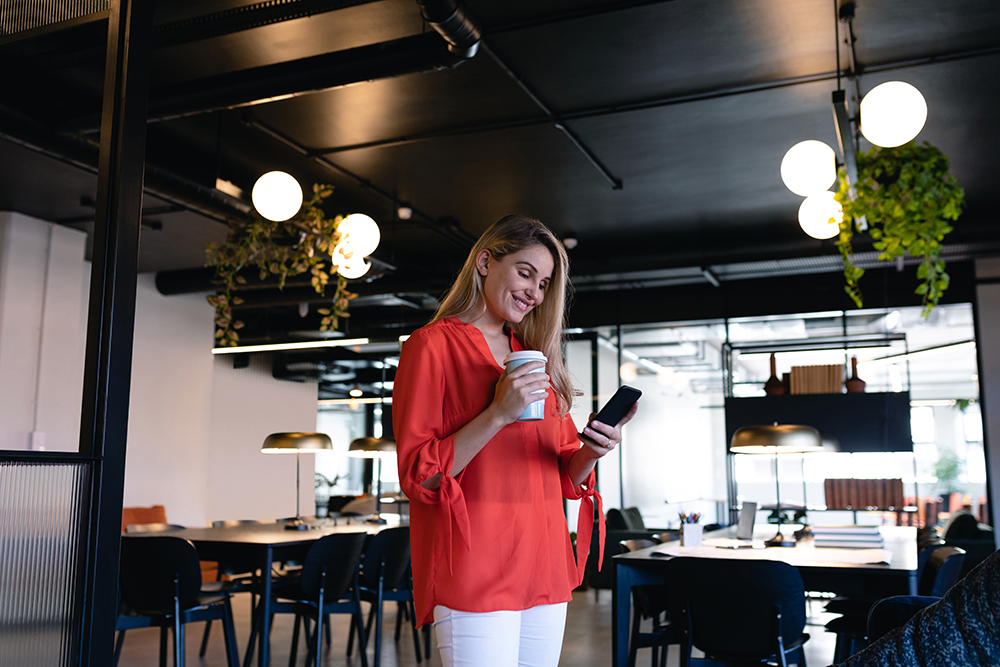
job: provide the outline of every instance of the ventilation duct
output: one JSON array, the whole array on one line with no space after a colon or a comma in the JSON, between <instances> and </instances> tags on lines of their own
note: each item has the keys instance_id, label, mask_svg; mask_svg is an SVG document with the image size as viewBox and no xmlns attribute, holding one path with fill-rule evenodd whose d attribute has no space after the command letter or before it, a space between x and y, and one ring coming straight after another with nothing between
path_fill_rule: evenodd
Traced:
<instances>
[{"instance_id":1,"label":"ventilation duct","mask_svg":"<svg viewBox=\"0 0 1000 667\"><path fill-rule=\"evenodd\" d=\"M152 88L148 108L148 119L152 122L228 109L252 106L294 97L322 92L352 84L455 67L476 55L482 31L462 4L451 0L420 0L421 11L436 33L428 33L350 49ZM63 123L62 130L87 133L99 131L100 117L95 114Z\"/></svg>"}]
</instances>

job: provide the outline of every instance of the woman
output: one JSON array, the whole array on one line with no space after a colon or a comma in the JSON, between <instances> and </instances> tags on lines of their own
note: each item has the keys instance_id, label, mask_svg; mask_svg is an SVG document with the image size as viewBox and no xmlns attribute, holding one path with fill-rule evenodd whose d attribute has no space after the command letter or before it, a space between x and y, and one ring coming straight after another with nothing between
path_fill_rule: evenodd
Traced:
<instances>
[{"instance_id":1,"label":"woman","mask_svg":"<svg viewBox=\"0 0 1000 667\"><path fill-rule=\"evenodd\" d=\"M434 622L444 667L556 666L559 660L568 599L582 579L592 526L594 488L594 465L621 441L620 428L635 415L636 405L617 426L591 421L583 431L596 442L582 442L568 413L574 393L561 354L569 263L562 245L541 222L521 216L506 216L481 236L431 323L415 332L404 344L394 384L393 405L400 483L411 502L411 543L417 622ZM582 499L576 559L573 554L561 498ZM503 361L512 350L541 350L548 362L529 362L507 372ZM545 415L542 421L517 422L519 415L540 396L531 392L545 392Z\"/></svg>"}]
</instances>

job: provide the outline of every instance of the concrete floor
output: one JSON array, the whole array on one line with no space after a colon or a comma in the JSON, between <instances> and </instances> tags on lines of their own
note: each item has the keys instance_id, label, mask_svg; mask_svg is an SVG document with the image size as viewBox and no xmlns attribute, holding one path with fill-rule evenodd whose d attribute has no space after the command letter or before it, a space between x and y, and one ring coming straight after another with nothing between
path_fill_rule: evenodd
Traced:
<instances>
[{"instance_id":1,"label":"concrete floor","mask_svg":"<svg viewBox=\"0 0 1000 667\"><path fill-rule=\"evenodd\" d=\"M569 608L561 667L608 667L611 663L611 592L602 590L597 601L593 591L576 591ZM158 663L159 629L145 629L128 631L119 663L121 667L155 667ZM386 606L381 666L385 667L412 666L417 664L411 635L406 632L407 625L398 645L394 640L395 604L389 602ZM186 664L195 667L226 667L225 655L220 624L214 623L205 659L197 658L204 624L195 623L188 626L186 634ZM820 613L821 603L812 602L811 610L818 615L810 617L806 631L812 636L806 647L806 662L813 667L827 665L832 661L835 636L824 631L821 625L833 617ZM348 621L347 615L335 615L331 617L334 641L332 649L324 654L322 664L329 667L360 666L360 660L356 648L351 659L345 656ZM275 620L272 638L272 665L284 667L288 662L292 628L292 617L279 615ZM246 647L249 631L250 606L247 594L234 597L234 615L241 660ZM643 649L638 652L637 663L640 667L650 664L650 649ZM668 667L678 666L678 652L674 647L668 654ZM421 665L440 667L440 659L434 648L429 664L426 660ZM300 639L297 665L305 665L305 651ZM370 665L373 658L373 646L370 642L368 653ZM172 653L167 662L172 665Z\"/></svg>"}]
</instances>

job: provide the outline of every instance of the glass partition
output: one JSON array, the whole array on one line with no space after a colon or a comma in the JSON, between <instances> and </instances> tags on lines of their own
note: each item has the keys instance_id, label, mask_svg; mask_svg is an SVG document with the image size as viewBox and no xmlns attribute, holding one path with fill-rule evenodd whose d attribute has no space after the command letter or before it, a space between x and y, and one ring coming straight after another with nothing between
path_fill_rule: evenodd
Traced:
<instances>
[{"instance_id":1,"label":"glass partition","mask_svg":"<svg viewBox=\"0 0 1000 667\"><path fill-rule=\"evenodd\" d=\"M85 500L89 484L90 464L53 461L46 463L0 459L0 654L3 664L69 666L76 661L80 579L80 544L83 534Z\"/></svg>"}]
</instances>

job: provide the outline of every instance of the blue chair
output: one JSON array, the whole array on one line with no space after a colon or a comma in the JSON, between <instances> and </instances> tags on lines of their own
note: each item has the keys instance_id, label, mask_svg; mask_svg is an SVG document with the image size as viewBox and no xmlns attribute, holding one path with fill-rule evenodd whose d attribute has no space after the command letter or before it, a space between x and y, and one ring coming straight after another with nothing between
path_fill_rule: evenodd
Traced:
<instances>
[{"instance_id":1,"label":"blue chair","mask_svg":"<svg viewBox=\"0 0 1000 667\"><path fill-rule=\"evenodd\" d=\"M665 621L660 619L668 610L668 590L665 585L637 586L632 588L633 614L629 645L628 667L635 667L638 648L651 648L651 667L665 667L669 645L680 645L680 638L668 617ZM627 553L659 544L659 540L630 539L620 541L621 553ZM652 619L652 632L641 632L642 621Z\"/></svg>"},{"instance_id":2,"label":"blue chair","mask_svg":"<svg viewBox=\"0 0 1000 667\"><path fill-rule=\"evenodd\" d=\"M365 634L366 642L372 635L373 625L375 642L374 667L379 667L381 655L381 633L384 601L395 601L400 604L396 627L396 641L400 639L401 621L404 608L410 619L413 639L418 665L422 660L419 634L415 626L415 613L413 605L412 577L410 571L410 536L408 527L386 528L370 538L363 557L359 580L359 591L361 599L371 604ZM354 632L348 638L347 656L351 656ZM360 650L365 651L366 645Z\"/></svg>"},{"instance_id":3,"label":"blue chair","mask_svg":"<svg viewBox=\"0 0 1000 667\"><path fill-rule=\"evenodd\" d=\"M959 580L962 570L965 553L962 549L938 544L933 544L919 553L917 595L939 598ZM837 634L834 662L842 662L867 646L871 641L868 631L869 617L872 607L876 603L872 602L866 605L867 609L859 613L847 613L826 623L826 629Z\"/></svg>"},{"instance_id":4,"label":"blue chair","mask_svg":"<svg viewBox=\"0 0 1000 667\"><path fill-rule=\"evenodd\" d=\"M184 666L184 628L187 623L220 619L223 623L228 667L238 667L239 663L229 593L224 590L206 596L201 590L201 572L196 549L190 541L174 536L127 536L122 536L120 570L121 599L127 610L119 615L115 628L121 632L138 627L161 627L160 664L166 664L167 629L172 627L174 639L174 663L179 667ZM116 660L120 647L120 643L116 648Z\"/></svg>"},{"instance_id":5,"label":"blue chair","mask_svg":"<svg viewBox=\"0 0 1000 667\"><path fill-rule=\"evenodd\" d=\"M889 632L904 625L921 610L938 602L942 597L930 596L895 596L880 600L872 608L868 617L867 626L868 640L870 644L875 642Z\"/></svg>"},{"instance_id":6,"label":"blue chair","mask_svg":"<svg viewBox=\"0 0 1000 667\"><path fill-rule=\"evenodd\" d=\"M743 665L768 661L787 667L789 660L805 666L803 646L810 636L804 632L806 617L806 601L802 577L795 568L783 562L700 558L673 558L666 567L667 586L671 593L672 616L681 638L681 664ZM692 659L691 647L704 651L706 658Z\"/></svg>"},{"instance_id":7,"label":"blue chair","mask_svg":"<svg viewBox=\"0 0 1000 667\"><path fill-rule=\"evenodd\" d=\"M367 536L365 532L329 534L316 541L309 549L299 576L278 579L272 586L271 613L290 613L295 615L289 664L295 664L300 628L304 626L305 639L310 644L306 663L320 666L322 641L322 619L330 613L344 613L353 615L353 624L361 646L366 645L358 581L358 573L362 550ZM259 614L250 639L252 643L259 630L263 615ZM361 651L361 667L368 667L367 655ZM310 620L314 624L310 630Z\"/></svg>"}]
</instances>

